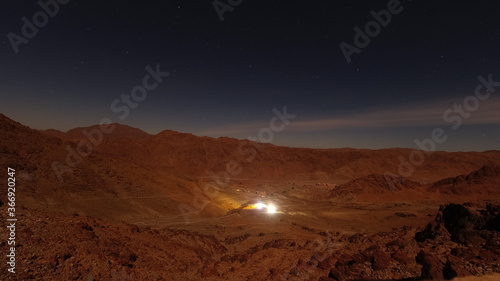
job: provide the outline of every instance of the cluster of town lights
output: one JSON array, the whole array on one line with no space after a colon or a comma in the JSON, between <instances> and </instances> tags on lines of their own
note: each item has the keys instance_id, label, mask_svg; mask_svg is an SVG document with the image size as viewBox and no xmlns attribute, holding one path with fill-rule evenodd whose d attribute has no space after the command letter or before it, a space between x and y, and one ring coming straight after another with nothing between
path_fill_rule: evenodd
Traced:
<instances>
[{"instance_id":1,"label":"cluster of town lights","mask_svg":"<svg viewBox=\"0 0 500 281\"><path fill-rule=\"evenodd\" d=\"M273 204L267 204L259 202L253 205L254 208L260 210L266 210L268 214L269 213L272 214L277 212L277 209L275 205Z\"/></svg>"}]
</instances>

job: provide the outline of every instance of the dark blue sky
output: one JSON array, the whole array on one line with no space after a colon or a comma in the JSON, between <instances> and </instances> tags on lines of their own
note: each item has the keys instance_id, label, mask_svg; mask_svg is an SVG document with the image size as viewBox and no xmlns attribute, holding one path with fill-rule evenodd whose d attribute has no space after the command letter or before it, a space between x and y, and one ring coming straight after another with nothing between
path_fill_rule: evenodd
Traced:
<instances>
[{"instance_id":1,"label":"dark blue sky","mask_svg":"<svg viewBox=\"0 0 500 281\"><path fill-rule=\"evenodd\" d=\"M369 11L387 9L389 1L244 1L231 12L226 12L222 23L211 1L146 1L140 2L70 0L25 44L19 44L17 55L9 40L9 32L22 36L23 16L30 20L41 8L36 1L3 2L0 14L2 41L0 52L0 112L22 123L37 129L53 128L62 130L99 123L103 117L154 133L168 129L200 135L245 138L268 126L274 114L271 109L287 107L288 112L298 116L282 131L274 135L273 144L308 147L357 147L362 148L415 147L414 140L428 138L435 127L443 128L450 138L437 149L444 150L477 150L500 149L500 89L479 104L458 129L450 129L454 122L443 121L443 113L474 93L479 74L486 78L491 73L494 81L500 81L499 22L500 3L496 1L400 1L401 12L392 16L390 21L348 64L338 45L342 42L354 45L354 27L364 28L373 18ZM148 65L154 68L158 64L169 76L123 119L109 107L112 102L142 83Z\"/></svg>"}]
</instances>

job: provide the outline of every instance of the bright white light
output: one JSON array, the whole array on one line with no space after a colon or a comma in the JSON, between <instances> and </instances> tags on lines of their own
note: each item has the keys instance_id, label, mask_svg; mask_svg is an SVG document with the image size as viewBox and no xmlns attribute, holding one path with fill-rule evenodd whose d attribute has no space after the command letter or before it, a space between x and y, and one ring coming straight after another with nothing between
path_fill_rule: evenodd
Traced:
<instances>
[{"instance_id":1,"label":"bright white light","mask_svg":"<svg viewBox=\"0 0 500 281\"><path fill-rule=\"evenodd\" d=\"M262 203L257 203L256 205L255 203L255 208L260 210L261 209L266 208L267 206L266 204Z\"/></svg>"},{"instance_id":2,"label":"bright white light","mask_svg":"<svg viewBox=\"0 0 500 281\"><path fill-rule=\"evenodd\" d=\"M277 211L276 206L275 206L272 204L271 204L267 206L267 212L270 213L276 213Z\"/></svg>"}]
</instances>

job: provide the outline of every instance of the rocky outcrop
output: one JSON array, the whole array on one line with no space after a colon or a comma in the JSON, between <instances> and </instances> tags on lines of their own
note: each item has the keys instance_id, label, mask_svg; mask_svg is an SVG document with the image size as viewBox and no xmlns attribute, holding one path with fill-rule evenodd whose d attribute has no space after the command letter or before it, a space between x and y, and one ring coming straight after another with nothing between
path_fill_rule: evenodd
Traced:
<instances>
[{"instance_id":1,"label":"rocky outcrop","mask_svg":"<svg viewBox=\"0 0 500 281\"><path fill-rule=\"evenodd\" d=\"M336 256L331 255L319 262L318 268L327 272L320 280L402 280L406 279L417 280L449 280L458 277L496 273L500 272L500 234L498 230L498 222L500 215L500 206L491 205L479 206L468 204L450 204L441 206L434 220L423 229L419 231L403 228L391 233L379 233L369 236L358 234L344 238L350 245Z\"/></svg>"},{"instance_id":2,"label":"rocky outcrop","mask_svg":"<svg viewBox=\"0 0 500 281\"><path fill-rule=\"evenodd\" d=\"M407 179L403 177L399 177L388 175L372 174L351 181L341 185L329 192L328 197L330 198L339 197L343 197L351 195L368 194L377 194L391 192L395 192L405 190L414 189L422 185L421 184Z\"/></svg>"},{"instance_id":3,"label":"rocky outcrop","mask_svg":"<svg viewBox=\"0 0 500 281\"><path fill-rule=\"evenodd\" d=\"M437 192L448 194L457 194L461 195L476 194L498 194L498 185L500 182L500 166L491 164L483 166L479 169L472 172L471 173L443 179L431 184L428 188L429 191Z\"/></svg>"},{"instance_id":4,"label":"rocky outcrop","mask_svg":"<svg viewBox=\"0 0 500 281\"><path fill-rule=\"evenodd\" d=\"M429 223L427 227L422 231L416 234L415 239L421 243L429 239L435 239L440 238L445 240L448 236L454 242L466 245L481 246L498 235L499 228L500 214L499 207L488 204L484 210L477 210L471 206L458 204L450 204L445 206L441 206L438 214L433 222Z\"/></svg>"}]
</instances>

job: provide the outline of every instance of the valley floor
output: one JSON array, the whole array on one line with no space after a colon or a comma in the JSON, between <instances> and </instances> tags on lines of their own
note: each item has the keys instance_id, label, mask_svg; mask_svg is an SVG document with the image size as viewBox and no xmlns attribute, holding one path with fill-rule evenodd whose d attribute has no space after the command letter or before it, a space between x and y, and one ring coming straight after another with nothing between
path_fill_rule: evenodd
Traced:
<instances>
[{"instance_id":1,"label":"valley floor","mask_svg":"<svg viewBox=\"0 0 500 281\"><path fill-rule=\"evenodd\" d=\"M442 218L447 209L439 206L450 203L462 203L474 200L474 204L458 205L471 214L480 217L487 206L500 206L500 200L433 194L421 194L417 191L403 192L397 195L360 197L345 202L317 197L325 192L312 182L281 182L269 183L246 182L223 189L214 200L214 204L230 201L233 207L221 214L199 213L186 217L178 214L167 217L114 222L77 214L59 213L47 210L21 207L18 234L16 275L8 273L3 262L0 271L1 280L262 280L393 280L450 279L457 276L488 275L500 272L500 234L496 229L485 230L480 227L465 230L466 240L459 240L446 229L446 222ZM245 208L258 202L271 203L277 207L277 213L268 213L264 210ZM492 220L496 214L500 219L500 209L490 209L486 220ZM0 220L6 221L6 205L0 209ZM7 243L1 242L2 253L7 251ZM250 192L249 185L263 186ZM467 220L468 216L461 218L462 213L457 212L458 220ZM419 241L416 237L422 232L427 233Z\"/></svg>"}]
</instances>

